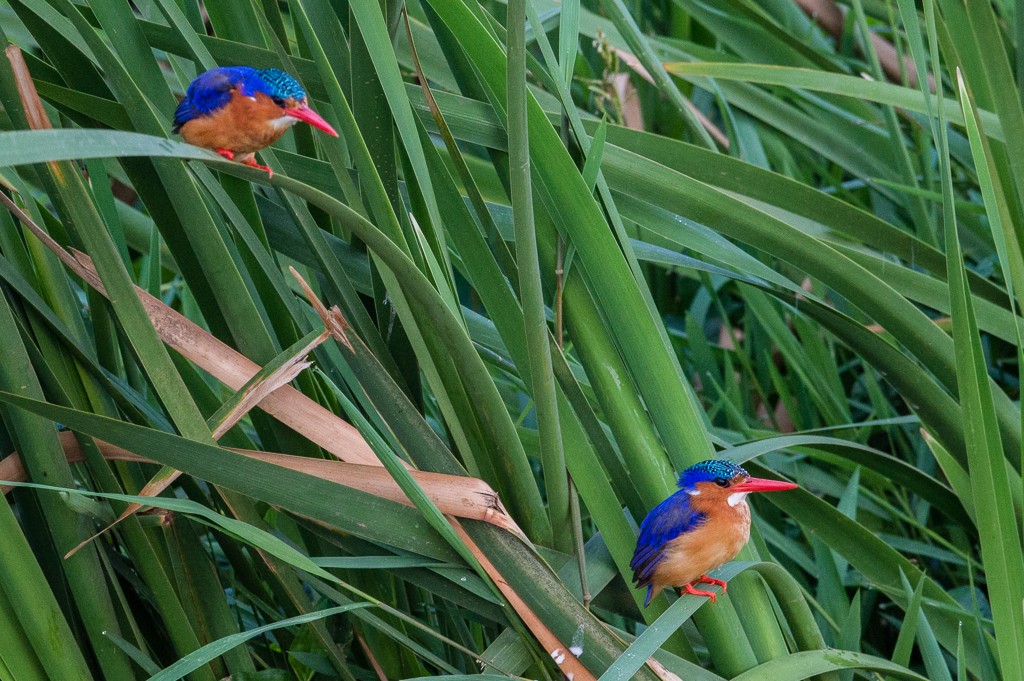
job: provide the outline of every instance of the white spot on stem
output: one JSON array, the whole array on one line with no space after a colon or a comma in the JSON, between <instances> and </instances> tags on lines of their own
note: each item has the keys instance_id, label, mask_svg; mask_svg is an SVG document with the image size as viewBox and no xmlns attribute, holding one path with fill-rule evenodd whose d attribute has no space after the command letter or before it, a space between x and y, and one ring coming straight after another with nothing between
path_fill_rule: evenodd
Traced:
<instances>
[{"instance_id":1,"label":"white spot on stem","mask_svg":"<svg viewBox=\"0 0 1024 681\"><path fill-rule=\"evenodd\" d=\"M584 629L583 625L580 625L575 632L570 645L569 650L574 656L578 657L583 654L584 646Z\"/></svg>"}]
</instances>

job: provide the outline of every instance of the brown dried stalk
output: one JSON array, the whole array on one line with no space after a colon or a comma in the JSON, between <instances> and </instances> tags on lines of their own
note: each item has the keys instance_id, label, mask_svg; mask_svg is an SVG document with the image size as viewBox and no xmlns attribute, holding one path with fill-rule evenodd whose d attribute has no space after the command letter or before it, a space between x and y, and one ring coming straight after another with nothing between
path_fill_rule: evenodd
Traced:
<instances>
[{"instance_id":1,"label":"brown dried stalk","mask_svg":"<svg viewBox=\"0 0 1024 681\"><path fill-rule=\"evenodd\" d=\"M454 516L487 522L523 538L521 530L504 511L495 492L483 481L473 478L412 470L413 477L442 512ZM412 505L401 489L382 466L356 464L285 454L250 450L232 449L234 452L362 491L406 505ZM15 482L27 481L27 476L19 456L15 453L0 461L0 480ZM105 459L152 463L148 458L96 439L97 446ZM73 432L66 431L57 433L69 464L84 462L85 456ZM0 492L6 494L12 487L0 487Z\"/></svg>"}]
</instances>

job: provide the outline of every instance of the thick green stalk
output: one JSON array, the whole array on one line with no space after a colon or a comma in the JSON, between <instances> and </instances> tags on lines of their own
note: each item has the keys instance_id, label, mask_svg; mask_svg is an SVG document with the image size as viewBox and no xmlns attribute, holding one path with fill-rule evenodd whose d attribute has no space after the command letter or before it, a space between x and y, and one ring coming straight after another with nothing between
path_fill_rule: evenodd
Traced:
<instances>
[{"instance_id":1,"label":"thick green stalk","mask_svg":"<svg viewBox=\"0 0 1024 681\"><path fill-rule=\"evenodd\" d=\"M571 519L569 515L568 483L562 446L555 386L550 352L534 219L527 111L525 24L525 0L510 0L508 8L508 118L510 182L520 293L522 300L524 327L534 401L536 411L549 519L553 530L553 547L567 553L572 551Z\"/></svg>"},{"instance_id":2,"label":"thick green stalk","mask_svg":"<svg viewBox=\"0 0 1024 681\"><path fill-rule=\"evenodd\" d=\"M564 295L567 326L602 411L612 431L626 465L625 469L631 480L613 480L614 485L632 484L644 502L644 507L632 509L638 522L650 510L675 490L673 485L674 473L637 393L630 382L624 380L628 372L609 337L605 333L595 332L603 322L579 270L572 270L566 278Z\"/></svg>"},{"instance_id":3,"label":"thick green stalk","mask_svg":"<svg viewBox=\"0 0 1024 681\"><path fill-rule=\"evenodd\" d=\"M805 597L795 579L784 569L776 563L760 562L752 567L764 580L778 602L793 635L797 650L825 649L826 645Z\"/></svg>"},{"instance_id":4,"label":"thick green stalk","mask_svg":"<svg viewBox=\"0 0 1024 681\"><path fill-rule=\"evenodd\" d=\"M740 617L742 628L758 663L785 656L788 652L785 639L769 597L760 580L754 579L752 574L743 573L737 581L735 595L736 609ZM761 558L754 547L754 542L750 542L746 548L737 556L737 560L757 560ZM718 641L719 646L724 642Z\"/></svg>"}]
</instances>

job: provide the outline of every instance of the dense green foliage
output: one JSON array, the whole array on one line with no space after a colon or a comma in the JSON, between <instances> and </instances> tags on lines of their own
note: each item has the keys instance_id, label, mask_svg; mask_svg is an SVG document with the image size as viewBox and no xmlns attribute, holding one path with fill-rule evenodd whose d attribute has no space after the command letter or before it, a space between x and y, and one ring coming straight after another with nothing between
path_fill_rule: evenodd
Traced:
<instances>
[{"instance_id":1,"label":"dense green foliage","mask_svg":"<svg viewBox=\"0 0 1024 681\"><path fill-rule=\"evenodd\" d=\"M10 44L0 74L0 480L26 475L0 505L0 679L391 679L441 676L696 680L884 677L1024 680L1024 554L1021 535L1020 295L1024 285L1024 20L1007 1L656 0L483 0L0 0L0 39ZM719 600L661 595L646 609L628 582L637 521L673 490L677 471L712 455L745 463L754 474L793 479L802 489L753 499L753 538L738 560L717 572L731 587ZM300 126L262 156L273 178L171 138L175 101L198 71L236 63L294 73L340 139ZM339 308L345 328L311 352L314 365L254 410L247 398L308 349L323 328L313 299ZM138 502L146 506L68 557L64 556ZM227 447L295 455L290 468ZM502 502L481 508L474 480L487 482ZM374 466L328 475L334 458Z\"/></svg>"}]
</instances>

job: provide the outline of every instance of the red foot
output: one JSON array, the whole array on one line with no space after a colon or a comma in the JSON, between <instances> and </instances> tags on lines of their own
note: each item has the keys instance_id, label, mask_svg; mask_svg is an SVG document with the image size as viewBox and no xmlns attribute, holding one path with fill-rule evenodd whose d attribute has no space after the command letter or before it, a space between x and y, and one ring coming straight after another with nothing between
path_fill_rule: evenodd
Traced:
<instances>
[{"instance_id":1,"label":"red foot","mask_svg":"<svg viewBox=\"0 0 1024 681\"><path fill-rule=\"evenodd\" d=\"M215 148L214 150L215 152L229 160L234 160L235 156L234 152L228 149L220 148Z\"/></svg>"},{"instance_id":2,"label":"red foot","mask_svg":"<svg viewBox=\"0 0 1024 681\"><path fill-rule=\"evenodd\" d=\"M243 164L256 169L264 171L268 173L268 178L272 178L273 174L272 170L269 166L258 164L254 158L250 158L242 162Z\"/></svg>"},{"instance_id":3,"label":"red foot","mask_svg":"<svg viewBox=\"0 0 1024 681\"><path fill-rule=\"evenodd\" d=\"M685 584L680 591L680 596L684 593L692 595L708 597L713 604L716 600L717 594L713 592L697 589L694 588L692 584Z\"/></svg>"},{"instance_id":4,"label":"red foot","mask_svg":"<svg viewBox=\"0 0 1024 681\"><path fill-rule=\"evenodd\" d=\"M727 591L727 584L725 581L715 578L708 577L707 575L703 575L697 579L698 582L720 586L722 589L723 593Z\"/></svg>"}]
</instances>

